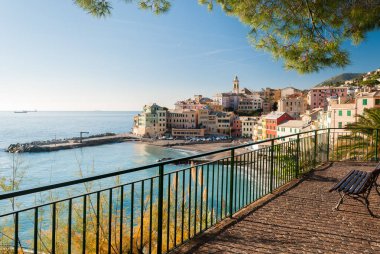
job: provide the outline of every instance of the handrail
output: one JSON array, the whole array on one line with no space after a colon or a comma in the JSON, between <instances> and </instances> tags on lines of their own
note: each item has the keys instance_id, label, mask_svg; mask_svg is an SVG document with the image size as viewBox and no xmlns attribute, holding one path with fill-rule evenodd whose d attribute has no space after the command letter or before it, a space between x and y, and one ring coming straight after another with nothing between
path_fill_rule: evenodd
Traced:
<instances>
[{"instance_id":1,"label":"handrail","mask_svg":"<svg viewBox=\"0 0 380 254\"><path fill-rule=\"evenodd\" d=\"M99 252L99 238L108 238L108 251L111 252L111 245L121 253L127 248L131 253L138 248L144 250L144 239L148 241L144 252L152 253L152 244L158 254L167 252L228 217L232 217L236 212L277 189L285 184L331 159L358 159L356 151L348 153L336 146L334 138L338 141L342 137L352 135L345 131L354 129L340 128L325 128L327 129L312 130L258 141L161 162L87 177L63 182L0 194L0 201L20 196L59 188L153 168L159 171L149 176L101 187L95 190L86 189L68 197L59 197L46 203L38 204L0 214L0 218L11 219L10 227L14 229L14 252L18 253L20 234L31 227L18 220L25 211L34 211L33 236L29 238L35 254L41 249L38 242L38 230L42 228L39 213L49 206L50 211L48 215L51 235L46 241L51 243L51 253L55 252L57 240L57 219L67 221L66 237L68 254L72 252L72 225L77 220L73 218L73 206L78 205L81 228L77 233L81 233L79 248L86 252L87 224L87 217L95 223L93 235L97 252ZM377 149L373 156L373 144L378 147L378 129L362 129L354 128L363 131L370 143L359 149L359 159L378 159ZM203 157L220 153L219 158L205 160L198 164L164 171L166 165ZM152 232L152 221L154 221L157 238L153 239L151 233L148 239L143 236L144 225L149 224L148 231ZM108 234L101 235L100 223L103 223L100 216L108 216ZM265 143L264 147L258 149L244 150L238 153L234 150ZM129 234L129 245L123 245L123 234ZM112 245L111 240L118 233L119 244ZM101 204L105 198L106 213L102 215ZM60 202L64 203L62 212L58 213L58 206ZM93 211L89 213L88 202L93 203ZM114 215L119 217L114 223L115 229L111 227ZM136 209L140 213L139 218L134 218ZM281 140L290 137L297 137L289 141ZM140 227L140 236L134 235ZM370 156L368 152L368 146L372 146ZM128 222L123 221L129 213ZM331 151L333 156L329 157L331 141ZM122 230L128 227L127 231Z\"/></svg>"},{"instance_id":2,"label":"handrail","mask_svg":"<svg viewBox=\"0 0 380 254\"><path fill-rule=\"evenodd\" d=\"M169 164L174 164L178 162L194 159L207 156L229 151L248 147L254 145L262 144L268 142L275 141L281 139L311 133L316 131L314 130L293 134L283 136L275 138L267 139L231 147L212 151L204 153L187 156L176 159L168 160L167 161L150 164L133 168L95 175L78 179L55 183L42 186L35 187L28 189L12 191L8 192L0 193L0 200L7 199L30 194L74 185L107 178L115 176L122 175L143 170L150 168L160 167ZM347 130L346 128L326 128L322 129L318 129L317 132L322 131L336 129L343 129ZM362 128L349 128L349 130L354 129L362 130Z\"/></svg>"}]
</instances>

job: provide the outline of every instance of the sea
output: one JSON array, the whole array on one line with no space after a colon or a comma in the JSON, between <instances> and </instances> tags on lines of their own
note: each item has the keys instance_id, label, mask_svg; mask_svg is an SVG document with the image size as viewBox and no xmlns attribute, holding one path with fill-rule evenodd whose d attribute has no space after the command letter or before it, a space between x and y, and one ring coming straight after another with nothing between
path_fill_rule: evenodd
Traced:
<instances>
[{"instance_id":1,"label":"sea","mask_svg":"<svg viewBox=\"0 0 380 254\"><path fill-rule=\"evenodd\" d=\"M0 112L0 194L11 190L9 186L16 186L15 190L24 190L36 187L59 183L84 177L122 170L154 163L159 159L168 157L179 158L194 154L194 152L177 150L134 141L50 152L13 154L4 151L10 144L77 137L83 132L88 132L93 135L110 132L115 133L125 133L131 131L133 123L133 116L139 112L109 112L96 111L92 112L30 112L26 113ZM107 178L87 184L71 186L41 193L25 195L17 198L0 200L0 247L9 244L13 247L13 233L2 231L2 227L14 230L15 220L12 211L19 210L19 240L25 248L32 248L33 230L35 226L35 211L45 215L40 221L39 228L47 232L51 226L51 206L46 204L52 201L59 200L89 192L87 188L91 191L103 190L118 184L115 178ZM218 163L206 168L198 175L191 170L187 170L187 174L177 174L178 186L175 190L182 190L184 200L190 199L199 201L207 199L209 209L215 211L214 218L222 218L222 206L228 207L229 203L227 196L228 187L226 183L228 179L224 169L228 169L222 164ZM145 190L141 182L136 184L136 191L129 186L125 188L127 195L133 196L124 201L126 216L133 214L139 214L141 210L140 202L134 205L132 201L142 196L146 197L151 194L154 202L157 198L158 182L157 178L150 178L158 174L158 167L121 175L118 180L123 184L149 178L154 179L150 181L152 188L154 183L154 192L149 193L148 182ZM253 190L256 188L253 180L249 177L245 167L240 166L239 172L235 177L236 191L240 192L244 191L244 183ZM173 190L174 176L164 178L164 192L167 196ZM175 170L192 167L188 165L165 165L165 173ZM207 185L214 186L201 191L195 188L204 180L207 173ZM73 206L79 205L85 198L73 198ZM68 209L64 209L60 214L61 218L67 216ZM44 205L36 210L28 209L40 205ZM266 182L266 176L261 176L262 182ZM116 188L112 195L118 195ZM191 185L196 190L190 192ZM67 206L67 202L58 203ZM137 226L137 219L132 225ZM101 194L112 193L105 191ZM198 178L198 185L194 183ZM259 188L266 188L263 184ZM204 196L206 190L209 195ZM241 200L239 195L238 206ZM185 190L189 189L188 194Z\"/></svg>"},{"instance_id":2,"label":"sea","mask_svg":"<svg viewBox=\"0 0 380 254\"><path fill-rule=\"evenodd\" d=\"M139 113L134 111L116 112L93 111L91 112L30 112L26 113L0 112L0 179L10 179L14 176L20 181L18 189L24 189L51 184L93 175L131 168L138 166L154 163L159 159L167 157L178 158L191 154L190 152L182 151L150 145L139 142L128 142L49 152L12 154L4 151L10 144L78 137L82 131L94 135L108 132L117 133L124 133L132 131L133 121L133 116ZM135 177L151 176L152 172L140 171Z\"/></svg>"}]
</instances>

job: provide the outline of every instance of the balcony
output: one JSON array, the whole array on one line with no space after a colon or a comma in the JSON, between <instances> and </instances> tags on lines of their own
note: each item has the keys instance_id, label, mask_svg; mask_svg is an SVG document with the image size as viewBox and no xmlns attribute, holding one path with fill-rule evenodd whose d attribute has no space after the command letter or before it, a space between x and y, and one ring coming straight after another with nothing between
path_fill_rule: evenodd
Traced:
<instances>
[{"instance_id":1,"label":"balcony","mask_svg":"<svg viewBox=\"0 0 380 254\"><path fill-rule=\"evenodd\" d=\"M337 193L328 193L328 189L351 169L371 170L379 158L379 130L337 129L324 129L289 135L291 141L281 142L282 137L271 139L144 166L23 190L0 193L0 253L164 253L168 252L183 253L224 251L253 253L294 252L342 252L380 252L380 220L369 215L364 205L348 198L337 212L332 210L339 197ZM372 213L380 216L380 197L373 192L370 197ZM136 177L135 172L145 172L144 177ZM19 205L13 206L5 205L10 203Z\"/></svg>"},{"instance_id":2,"label":"balcony","mask_svg":"<svg viewBox=\"0 0 380 254\"><path fill-rule=\"evenodd\" d=\"M328 193L330 187L352 169L371 171L377 163L369 162L365 163L349 162L333 162L320 167L305 175L300 180L295 180L272 194L252 204L231 218L226 220L217 227L212 228L175 251L173 253L213 253L229 251L236 253L364 253L380 253L380 219L371 217L363 204L353 199L346 199L337 212L333 208L339 199L338 193ZM373 213L380 216L380 196L373 190L370 195L370 207Z\"/></svg>"}]
</instances>

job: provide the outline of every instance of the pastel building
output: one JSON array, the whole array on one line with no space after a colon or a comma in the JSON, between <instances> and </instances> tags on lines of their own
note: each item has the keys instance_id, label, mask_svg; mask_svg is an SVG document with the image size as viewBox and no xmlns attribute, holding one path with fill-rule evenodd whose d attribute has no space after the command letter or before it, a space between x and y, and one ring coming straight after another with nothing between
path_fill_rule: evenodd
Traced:
<instances>
[{"instance_id":1,"label":"pastel building","mask_svg":"<svg viewBox=\"0 0 380 254\"><path fill-rule=\"evenodd\" d=\"M246 112L255 111L261 109L262 109L263 99L259 97L240 94L238 105L238 109L236 109L240 112Z\"/></svg>"},{"instance_id":2,"label":"pastel building","mask_svg":"<svg viewBox=\"0 0 380 254\"><path fill-rule=\"evenodd\" d=\"M240 136L247 138L251 138L253 137L255 125L257 124L258 120L256 117L240 117L240 118L242 125L241 124L242 131L242 135Z\"/></svg>"},{"instance_id":3,"label":"pastel building","mask_svg":"<svg viewBox=\"0 0 380 254\"><path fill-rule=\"evenodd\" d=\"M302 94L298 93L299 94L293 94L287 95L279 100L278 101L278 111L281 112L286 112L295 119L299 119L301 115L305 113L307 108L307 103L305 98Z\"/></svg>"},{"instance_id":4,"label":"pastel building","mask_svg":"<svg viewBox=\"0 0 380 254\"><path fill-rule=\"evenodd\" d=\"M232 127L231 136L234 137L241 137L242 135L242 122L239 117L234 117L233 121L232 122Z\"/></svg>"},{"instance_id":5,"label":"pastel building","mask_svg":"<svg viewBox=\"0 0 380 254\"><path fill-rule=\"evenodd\" d=\"M356 106L355 102L350 104L334 104L330 106L329 106L327 114L327 127L336 128L345 128L348 123L352 123L356 121Z\"/></svg>"},{"instance_id":6,"label":"pastel building","mask_svg":"<svg viewBox=\"0 0 380 254\"><path fill-rule=\"evenodd\" d=\"M216 116L217 134L222 135L226 135L231 136L232 132L232 123L235 116L232 112L212 112L211 114Z\"/></svg>"},{"instance_id":7,"label":"pastel building","mask_svg":"<svg viewBox=\"0 0 380 254\"><path fill-rule=\"evenodd\" d=\"M199 109L198 111L197 109L197 114L198 120L197 118L198 126L198 127L202 128L206 126L207 126L209 119L209 112L211 112L207 109Z\"/></svg>"},{"instance_id":8,"label":"pastel building","mask_svg":"<svg viewBox=\"0 0 380 254\"><path fill-rule=\"evenodd\" d=\"M363 92L356 95L356 99L357 113L359 115L363 114L365 108L380 108L380 91L376 91L372 92Z\"/></svg>"},{"instance_id":9,"label":"pastel building","mask_svg":"<svg viewBox=\"0 0 380 254\"><path fill-rule=\"evenodd\" d=\"M284 112L271 112L271 113L265 116L266 128L266 138L276 138L277 136L277 127L282 123L289 120L293 120L293 118L288 114Z\"/></svg>"},{"instance_id":10,"label":"pastel building","mask_svg":"<svg viewBox=\"0 0 380 254\"><path fill-rule=\"evenodd\" d=\"M215 101L220 105L222 105L224 109L227 109L238 110L239 103L240 97L239 92L240 94L239 81L237 75L233 81L233 88L232 92L224 93L220 93L215 95L214 97L214 101Z\"/></svg>"},{"instance_id":11,"label":"pastel building","mask_svg":"<svg viewBox=\"0 0 380 254\"><path fill-rule=\"evenodd\" d=\"M214 102L217 104L222 106L222 109L227 110L246 112L262 109L262 104L263 100L257 92L253 92L246 88L240 89L239 80L237 75L233 81L233 87L232 92L223 93L219 93L214 96Z\"/></svg>"},{"instance_id":12,"label":"pastel building","mask_svg":"<svg viewBox=\"0 0 380 254\"><path fill-rule=\"evenodd\" d=\"M264 115L265 114L271 112L272 108L272 105L270 101L268 101L264 100L262 103L262 107Z\"/></svg>"},{"instance_id":13,"label":"pastel building","mask_svg":"<svg viewBox=\"0 0 380 254\"><path fill-rule=\"evenodd\" d=\"M346 99L347 97L347 92L348 88L346 87L333 87L325 86L323 87L318 87L312 88L309 92L307 96L307 101L310 107L310 109L319 108L323 108L327 106L327 98L331 97L332 96L336 97L340 97L342 101Z\"/></svg>"},{"instance_id":14,"label":"pastel building","mask_svg":"<svg viewBox=\"0 0 380 254\"><path fill-rule=\"evenodd\" d=\"M300 120L290 120L282 123L278 125L277 130L277 134L281 139L279 140L285 142L289 141L294 140L298 137L296 136L286 137L284 136L292 135L312 130L313 128L311 124L307 122Z\"/></svg>"},{"instance_id":15,"label":"pastel building","mask_svg":"<svg viewBox=\"0 0 380 254\"><path fill-rule=\"evenodd\" d=\"M158 105L154 103L155 104L149 105L144 105L143 112L134 117L133 134L140 136L147 137L157 137L163 135L167 130L166 121L167 123L167 109Z\"/></svg>"},{"instance_id":16,"label":"pastel building","mask_svg":"<svg viewBox=\"0 0 380 254\"><path fill-rule=\"evenodd\" d=\"M175 137L185 138L188 137L203 137L205 134L205 129L179 129L173 128L172 131L172 136Z\"/></svg>"},{"instance_id":17,"label":"pastel building","mask_svg":"<svg viewBox=\"0 0 380 254\"><path fill-rule=\"evenodd\" d=\"M264 115L261 119L261 129L262 131L261 136L256 137L259 139L266 139L267 137L266 121L266 119Z\"/></svg>"},{"instance_id":18,"label":"pastel building","mask_svg":"<svg viewBox=\"0 0 380 254\"><path fill-rule=\"evenodd\" d=\"M204 97L201 95L194 95L194 99L189 99L181 101L179 101L175 103L175 110L195 110L207 108L213 102L210 98Z\"/></svg>"},{"instance_id":19,"label":"pastel building","mask_svg":"<svg viewBox=\"0 0 380 254\"><path fill-rule=\"evenodd\" d=\"M283 98L287 96L292 95L296 93L300 93L302 92L298 89L291 87L287 87L285 88L284 88L280 90L281 92L281 98Z\"/></svg>"},{"instance_id":20,"label":"pastel building","mask_svg":"<svg viewBox=\"0 0 380 254\"><path fill-rule=\"evenodd\" d=\"M205 124L205 129L206 133L210 135L214 135L218 134L218 119L217 115L213 114L209 114L208 120L206 126Z\"/></svg>"},{"instance_id":21,"label":"pastel building","mask_svg":"<svg viewBox=\"0 0 380 254\"><path fill-rule=\"evenodd\" d=\"M193 110L174 110L172 111L168 111L167 116L167 128L170 130L175 128L178 129L193 129L197 128L198 124L198 120L197 111Z\"/></svg>"},{"instance_id":22,"label":"pastel building","mask_svg":"<svg viewBox=\"0 0 380 254\"><path fill-rule=\"evenodd\" d=\"M258 119L257 123L253 126L253 134L252 139L253 141L257 141L263 139L264 139L263 136L264 131L265 133L265 129L263 132L263 119Z\"/></svg>"}]
</instances>

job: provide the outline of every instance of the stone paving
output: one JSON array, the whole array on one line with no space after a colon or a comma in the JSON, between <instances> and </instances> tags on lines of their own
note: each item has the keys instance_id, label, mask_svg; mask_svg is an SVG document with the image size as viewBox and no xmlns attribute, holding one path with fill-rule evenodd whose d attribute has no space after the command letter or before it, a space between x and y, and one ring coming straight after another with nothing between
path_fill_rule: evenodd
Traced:
<instances>
[{"instance_id":1,"label":"stone paving","mask_svg":"<svg viewBox=\"0 0 380 254\"><path fill-rule=\"evenodd\" d=\"M218 226L211 229L177 249L172 253L380 253L380 197L373 189L370 196L371 209L378 218L371 217L363 204L348 197L336 212L332 209L339 199L339 193L328 193L329 188L352 169L367 170L374 169L375 163L361 163L337 162L328 167L321 167L310 173L300 180L293 183L285 189L269 198L260 204L253 204L242 212Z\"/></svg>"}]
</instances>

